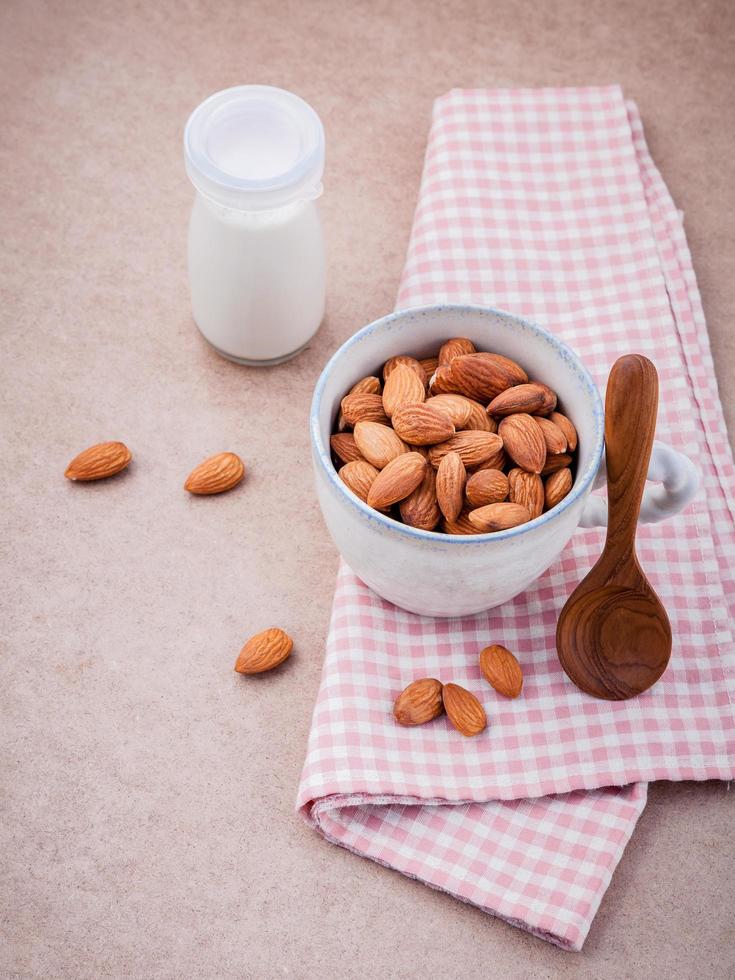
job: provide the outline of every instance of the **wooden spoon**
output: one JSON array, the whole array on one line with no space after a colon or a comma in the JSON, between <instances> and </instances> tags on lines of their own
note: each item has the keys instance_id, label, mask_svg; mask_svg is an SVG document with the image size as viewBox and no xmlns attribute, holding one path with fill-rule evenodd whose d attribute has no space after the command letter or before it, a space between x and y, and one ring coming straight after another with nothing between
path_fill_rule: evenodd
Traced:
<instances>
[{"instance_id":1,"label":"wooden spoon","mask_svg":"<svg viewBox=\"0 0 735 980\"><path fill-rule=\"evenodd\" d=\"M671 654L672 636L667 613L642 571L635 552L636 528L655 430L658 400L658 377L654 365L642 355L630 354L617 359L610 374L606 398L605 434L608 496L608 526L604 551L593 568L569 598L562 611L557 626L557 652L564 671L581 690L599 699L620 700L631 698L650 688L664 672Z\"/></svg>"}]
</instances>

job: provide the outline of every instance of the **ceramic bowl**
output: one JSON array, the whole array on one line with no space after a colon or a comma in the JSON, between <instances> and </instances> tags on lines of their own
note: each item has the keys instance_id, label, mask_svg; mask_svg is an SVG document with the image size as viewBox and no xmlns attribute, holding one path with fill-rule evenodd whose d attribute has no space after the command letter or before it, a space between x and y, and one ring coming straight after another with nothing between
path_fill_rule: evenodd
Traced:
<instances>
[{"instance_id":1,"label":"ceramic bowl","mask_svg":"<svg viewBox=\"0 0 735 980\"><path fill-rule=\"evenodd\" d=\"M568 346L536 324L499 310L484 307L447 305L396 311L364 327L341 346L326 364L315 388L310 415L310 433L317 494L328 530L346 563L378 595L407 610L427 616L461 616L498 606L524 590L553 563L579 526L604 522L604 503L598 498L588 499L600 471L604 444L604 412L600 395L587 369ZM579 436L574 484L568 495L552 510L523 525L496 533L458 536L415 529L370 508L342 482L332 462L329 441L342 398L361 377L378 374L388 357L404 352L420 358L433 355L445 340L456 335L470 338L478 349L502 354L518 362L531 377L547 384L558 394L559 408L573 421ZM680 492L651 504L649 519L657 520L682 507L693 494L691 463L667 447L660 447L659 470L665 461Z\"/></svg>"}]
</instances>

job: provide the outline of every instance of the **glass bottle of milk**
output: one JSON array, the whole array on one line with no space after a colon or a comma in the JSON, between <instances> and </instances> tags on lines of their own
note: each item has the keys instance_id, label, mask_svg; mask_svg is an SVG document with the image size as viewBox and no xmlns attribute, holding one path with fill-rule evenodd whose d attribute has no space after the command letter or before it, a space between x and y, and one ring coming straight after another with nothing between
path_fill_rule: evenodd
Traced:
<instances>
[{"instance_id":1,"label":"glass bottle of milk","mask_svg":"<svg viewBox=\"0 0 735 980\"><path fill-rule=\"evenodd\" d=\"M323 238L316 200L321 193L324 162L324 131L317 113L299 97L279 88L252 85L230 88L210 96L189 117L184 136L185 169L196 190L189 228L188 265L193 318L204 337L221 355L243 364L275 364L294 356L309 342L323 318L325 302L325 268Z\"/></svg>"}]
</instances>

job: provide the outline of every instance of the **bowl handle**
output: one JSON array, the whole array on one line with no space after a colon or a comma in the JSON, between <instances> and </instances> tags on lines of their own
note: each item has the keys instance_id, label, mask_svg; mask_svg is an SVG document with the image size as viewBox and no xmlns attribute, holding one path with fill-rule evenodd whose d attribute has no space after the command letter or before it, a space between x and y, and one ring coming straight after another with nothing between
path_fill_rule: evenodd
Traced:
<instances>
[{"instance_id":1,"label":"bowl handle","mask_svg":"<svg viewBox=\"0 0 735 980\"><path fill-rule=\"evenodd\" d=\"M686 456L663 443L655 441L648 469L647 480L655 485L646 486L638 520L642 523L656 523L681 512L695 496L700 484L700 474L692 461ZM607 501L600 496L588 496L579 526L587 528L607 525ZM604 456L592 489L597 489L607 482Z\"/></svg>"}]
</instances>

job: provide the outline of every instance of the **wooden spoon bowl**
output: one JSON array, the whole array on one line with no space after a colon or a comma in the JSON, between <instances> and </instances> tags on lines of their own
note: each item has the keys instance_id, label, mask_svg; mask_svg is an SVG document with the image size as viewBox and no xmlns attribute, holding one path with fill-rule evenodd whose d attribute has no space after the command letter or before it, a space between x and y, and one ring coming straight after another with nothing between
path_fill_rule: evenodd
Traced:
<instances>
[{"instance_id":1,"label":"wooden spoon bowl","mask_svg":"<svg viewBox=\"0 0 735 980\"><path fill-rule=\"evenodd\" d=\"M616 362L610 374L606 399L605 439L608 480L608 526L606 542L601 557L564 606L557 625L557 650L561 665L572 681L583 691L599 699L620 700L634 697L651 687L665 670L671 654L672 634L666 611L641 569L635 551L635 533L655 430L658 399L658 379L654 365L642 355L627 355Z\"/></svg>"}]
</instances>

